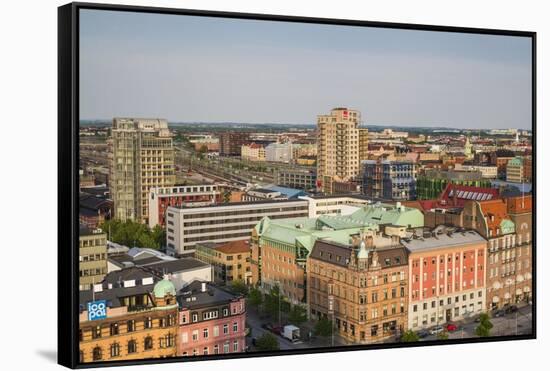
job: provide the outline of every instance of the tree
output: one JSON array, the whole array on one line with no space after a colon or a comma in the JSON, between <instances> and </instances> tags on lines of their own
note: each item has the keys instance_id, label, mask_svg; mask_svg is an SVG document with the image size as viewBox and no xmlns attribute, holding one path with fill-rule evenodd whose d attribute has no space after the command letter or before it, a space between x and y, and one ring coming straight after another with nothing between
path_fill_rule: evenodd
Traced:
<instances>
[{"instance_id":1,"label":"tree","mask_svg":"<svg viewBox=\"0 0 550 371\"><path fill-rule=\"evenodd\" d=\"M147 225L129 220L123 222L119 220L113 219L104 222L101 227L108 235L108 239L113 242L121 244L130 247L142 247L158 249L164 246L165 232L162 227L158 226L151 230Z\"/></svg>"},{"instance_id":2,"label":"tree","mask_svg":"<svg viewBox=\"0 0 550 371\"><path fill-rule=\"evenodd\" d=\"M323 337L327 337L332 335L333 330L332 325L332 321L331 321L324 317L322 317L315 325L314 331L315 335Z\"/></svg>"},{"instance_id":3,"label":"tree","mask_svg":"<svg viewBox=\"0 0 550 371\"><path fill-rule=\"evenodd\" d=\"M281 304L282 297L281 299L280 291L278 286L273 286L270 291L265 297L264 304L264 308L267 313L273 318L278 318L280 314Z\"/></svg>"},{"instance_id":4,"label":"tree","mask_svg":"<svg viewBox=\"0 0 550 371\"><path fill-rule=\"evenodd\" d=\"M438 332L437 336L439 340L447 340L449 336L448 332L447 331L443 331L439 333Z\"/></svg>"},{"instance_id":5,"label":"tree","mask_svg":"<svg viewBox=\"0 0 550 371\"><path fill-rule=\"evenodd\" d=\"M289 321L293 324L298 326L303 323L307 320L307 312L305 308L299 305L294 305L290 311L289 316Z\"/></svg>"},{"instance_id":6,"label":"tree","mask_svg":"<svg viewBox=\"0 0 550 371\"><path fill-rule=\"evenodd\" d=\"M279 350L279 344L277 339L273 334L269 333L266 332L256 340L256 348L261 351L268 351Z\"/></svg>"},{"instance_id":7,"label":"tree","mask_svg":"<svg viewBox=\"0 0 550 371\"><path fill-rule=\"evenodd\" d=\"M490 336L490 332L493 327L493 325L487 313L482 313L479 318L480 320L480 324L476 327L475 331L476 335L480 336L481 337L486 337Z\"/></svg>"},{"instance_id":8,"label":"tree","mask_svg":"<svg viewBox=\"0 0 550 371\"><path fill-rule=\"evenodd\" d=\"M204 153L208 152L208 148L207 146L203 144L202 147L201 145L198 151L200 153Z\"/></svg>"},{"instance_id":9,"label":"tree","mask_svg":"<svg viewBox=\"0 0 550 371\"><path fill-rule=\"evenodd\" d=\"M410 329L408 330L402 334L401 339L402 342L416 342L420 340L420 339L417 333Z\"/></svg>"},{"instance_id":10,"label":"tree","mask_svg":"<svg viewBox=\"0 0 550 371\"><path fill-rule=\"evenodd\" d=\"M231 282L231 291L232 291L237 294L240 294L246 296L248 293L248 288L244 281L240 280L235 280Z\"/></svg>"},{"instance_id":11,"label":"tree","mask_svg":"<svg viewBox=\"0 0 550 371\"><path fill-rule=\"evenodd\" d=\"M254 287L249 290L247 298L248 300L248 304L252 306L257 308L262 304L263 300L263 296L259 289L255 287Z\"/></svg>"}]
</instances>

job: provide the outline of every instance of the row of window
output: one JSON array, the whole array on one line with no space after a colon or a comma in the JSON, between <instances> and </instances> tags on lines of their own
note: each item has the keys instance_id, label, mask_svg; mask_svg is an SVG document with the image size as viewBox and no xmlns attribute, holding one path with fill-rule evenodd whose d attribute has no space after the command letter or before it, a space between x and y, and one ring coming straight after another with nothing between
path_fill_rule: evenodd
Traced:
<instances>
[{"instance_id":1,"label":"row of window","mask_svg":"<svg viewBox=\"0 0 550 371\"><path fill-rule=\"evenodd\" d=\"M437 304L437 300L432 300L430 304L431 309L432 308L436 308ZM427 311L428 307L428 302L426 302L422 304L422 309ZM448 296L447 301L447 305L448 305L452 304L453 300L453 298ZM460 296L456 296L455 295L454 300L455 304L460 302ZM440 298L439 302L439 306L444 306L445 304L445 300ZM418 310L418 304L414 304L412 308L413 308L413 312L417 312ZM463 296L462 294L462 301L467 301L468 299L468 295L464 294ZM469 294L469 300L473 300L475 296L473 292ZM477 297L480 298L483 296L483 292L478 290Z\"/></svg>"},{"instance_id":2,"label":"row of window","mask_svg":"<svg viewBox=\"0 0 550 371\"><path fill-rule=\"evenodd\" d=\"M169 315L158 319L158 328L163 328L173 326L177 323L174 315ZM99 325L91 328L92 339L97 339L102 337L105 335L103 329L107 327ZM111 323L108 327L109 329L109 336L115 336L121 334L120 327L121 327L119 323ZM136 320L127 320L126 323L126 332L128 333L136 331ZM143 320L143 329L153 329L153 319L150 317L148 317ZM81 342L83 339L83 329L80 329L79 332Z\"/></svg>"},{"instance_id":3,"label":"row of window","mask_svg":"<svg viewBox=\"0 0 550 371\"><path fill-rule=\"evenodd\" d=\"M175 347L175 334L168 334L158 339L158 347L162 349L165 348ZM112 359L121 355L121 346L119 342L115 342L110 345L109 350L109 354ZM133 354L138 352L138 341L134 339L127 341L126 348L126 352L128 355ZM104 357L104 352L103 347L97 346L92 349L92 361L101 361ZM151 336L147 336L143 342L143 351L154 350L154 341ZM84 352L80 350L80 362L84 362Z\"/></svg>"},{"instance_id":4,"label":"row of window","mask_svg":"<svg viewBox=\"0 0 550 371\"><path fill-rule=\"evenodd\" d=\"M208 339L211 334L214 338L220 335L220 326L213 326L211 333L209 328L204 328L202 331L202 339ZM201 338L199 330L193 330L191 334L191 341L196 342ZM229 329L229 324L224 324L222 327L222 335L228 335L230 330ZM185 343L189 342L189 337L187 332L183 332L181 342ZM237 322L233 322L232 329L233 333L238 332L239 327Z\"/></svg>"},{"instance_id":5,"label":"row of window","mask_svg":"<svg viewBox=\"0 0 550 371\"><path fill-rule=\"evenodd\" d=\"M230 342L228 341L223 344L223 353L229 353L230 351ZM239 344L238 340L234 340L233 342L232 351L235 352L239 352ZM220 345L216 344L212 347L212 354L219 354L220 352ZM210 348L208 347L203 347L202 351L202 355L206 355L210 354ZM191 356L195 356L199 355L199 349L195 348L192 352ZM191 355L187 352L183 352L182 356L187 356Z\"/></svg>"}]
</instances>

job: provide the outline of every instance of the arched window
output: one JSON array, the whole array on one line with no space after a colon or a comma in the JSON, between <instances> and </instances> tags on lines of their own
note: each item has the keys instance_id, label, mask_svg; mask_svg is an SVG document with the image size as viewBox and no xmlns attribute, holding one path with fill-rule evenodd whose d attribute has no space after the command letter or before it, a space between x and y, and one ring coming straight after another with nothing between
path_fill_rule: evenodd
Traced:
<instances>
[{"instance_id":1,"label":"arched window","mask_svg":"<svg viewBox=\"0 0 550 371\"><path fill-rule=\"evenodd\" d=\"M135 340L131 340L129 341L128 342L128 354L135 353L137 352L137 342Z\"/></svg>"},{"instance_id":2,"label":"arched window","mask_svg":"<svg viewBox=\"0 0 550 371\"><path fill-rule=\"evenodd\" d=\"M149 350L153 349L153 338L149 336L145 338L144 343L144 348L145 350Z\"/></svg>"},{"instance_id":3,"label":"arched window","mask_svg":"<svg viewBox=\"0 0 550 371\"><path fill-rule=\"evenodd\" d=\"M111 345L110 351L111 353L111 357L116 357L120 355L120 347L119 343L114 343L112 344Z\"/></svg>"},{"instance_id":4,"label":"arched window","mask_svg":"<svg viewBox=\"0 0 550 371\"><path fill-rule=\"evenodd\" d=\"M102 349L99 347L95 347L93 350L93 361L97 361L102 359Z\"/></svg>"}]
</instances>

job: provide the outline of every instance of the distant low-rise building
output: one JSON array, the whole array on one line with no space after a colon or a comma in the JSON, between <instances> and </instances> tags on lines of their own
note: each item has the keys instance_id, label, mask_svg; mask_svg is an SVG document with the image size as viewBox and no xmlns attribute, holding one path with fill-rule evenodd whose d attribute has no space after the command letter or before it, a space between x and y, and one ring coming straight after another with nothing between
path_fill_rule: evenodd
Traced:
<instances>
[{"instance_id":1,"label":"distant low-rise building","mask_svg":"<svg viewBox=\"0 0 550 371\"><path fill-rule=\"evenodd\" d=\"M416 199L416 165L410 161L383 161L367 160L362 162L363 170L363 193L369 197L379 199L401 201Z\"/></svg>"},{"instance_id":2,"label":"distant low-rise building","mask_svg":"<svg viewBox=\"0 0 550 371\"><path fill-rule=\"evenodd\" d=\"M271 143L265 147L265 155L266 161L273 162L279 162L290 163L293 158L293 146L291 142L287 142L285 143Z\"/></svg>"},{"instance_id":3,"label":"distant low-rise building","mask_svg":"<svg viewBox=\"0 0 550 371\"><path fill-rule=\"evenodd\" d=\"M219 244L208 242L196 244L195 257L199 260L212 265L214 273L214 282L218 284L229 285L235 281L240 281L248 285L252 284L251 259L251 249L249 240L242 240L240 241L235 241Z\"/></svg>"},{"instance_id":4,"label":"distant low-rise building","mask_svg":"<svg viewBox=\"0 0 550 371\"><path fill-rule=\"evenodd\" d=\"M524 166L524 162L522 157L516 157L510 160L509 160L506 166L506 182L521 183L525 181Z\"/></svg>"},{"instance_id":5,"label":"distant low-rise building","mask_svg":"<svg viewBox=\"0 0 550 371\"><path fill-rule=\"evenodd\" d=\"M251 161L266 161L266 153L265 148L263 145L256 143L252 143L248 144L242 144L241 149L240 156L241 154L241 159Z\"/></svg>"},{"instance_id":6,"label":"distant low-rise building","mask_svg":"<svg viewBox=\"0 0 550 371\"><path fill-rule=\"evenodd\" d=\"M442 170L432 169L418 175L416 183L416 195L419 200L437 199L442 192L449 183L457 185L473 186L482 188L491 187L491 181L483 177L482 173L479 171L470 171Z\"/></svg>"}]
</instances>

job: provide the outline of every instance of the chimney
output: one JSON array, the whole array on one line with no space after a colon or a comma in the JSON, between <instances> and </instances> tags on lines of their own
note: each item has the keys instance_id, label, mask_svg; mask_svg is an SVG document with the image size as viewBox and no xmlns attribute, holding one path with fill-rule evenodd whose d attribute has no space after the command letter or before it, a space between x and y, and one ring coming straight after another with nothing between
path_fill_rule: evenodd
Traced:
<instances>
[{"instance_id":1,"label":"chimney","mask_svg":"<svg viewBox=\"0 0 550 371\"><path fill-rule=\"evenodd\" d=\"M202 282L201 285L201 292L206 292L206 282Z\"/></svg>"}]
</instances>

